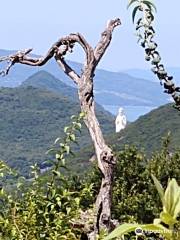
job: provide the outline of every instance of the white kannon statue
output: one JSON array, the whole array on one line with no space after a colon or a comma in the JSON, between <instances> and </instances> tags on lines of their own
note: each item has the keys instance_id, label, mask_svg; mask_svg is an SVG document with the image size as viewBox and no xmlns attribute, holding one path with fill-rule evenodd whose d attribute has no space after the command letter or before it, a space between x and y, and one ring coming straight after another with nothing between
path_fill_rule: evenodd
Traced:
<instances>
[{"instance_id":1,"label":"white kannon statue","mask_svg":"<svg viewBox=\"0 0 180 240\"><path fill-rule=\"evenodd\" d=\"M116 133L120 132L120 131L126 127L127 122L126 117L124 113L124 111L122 107L120 107L118 111L118 114L115 121L116 129Z\"/></svg>"}]
</instances>

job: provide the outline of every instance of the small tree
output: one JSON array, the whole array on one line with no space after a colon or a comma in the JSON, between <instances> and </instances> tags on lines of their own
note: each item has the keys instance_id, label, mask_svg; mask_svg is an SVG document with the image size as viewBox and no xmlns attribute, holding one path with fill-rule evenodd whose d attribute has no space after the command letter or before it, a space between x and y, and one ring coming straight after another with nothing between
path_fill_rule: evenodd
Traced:
<instances>
[{"instance_id":1,"label":"small tree","mask_svg":"<svg viewBox=\"0 0 180 240\"><path fill-rule=\"evenodd\" d=\"M95 112L95 106L93 88L93 79L95 75L95 71L98 64L109 45L111 41L114 28L121 24L120 20L119 18L109 21L96 47L93 49L81 34L78 33L69 35L61 38L55 43L52 46L44 57L34 58L27 55L32 52L32 49L17 52L13 55L2 57L0 58L0 62L7 61L8 65L5 70L1 71L1 75L7 75L12 66L18 63L33 66L44 66L53 56L60 67L74 82L77 85L81 111L85 113L84 121L88 129L93 142L97 158L99 168L102 174L102 180L100 189L97 197L95 206L96 206L94 229L92 239L94 239L96 234L102 229L109 231L111 227L111 203L112 195L111 197L114 167L116 163L116 159L112 152L111 148L106 143L102 134ZM67 52L72 52L73 48L76 43L81 46L85 53L85 58L84 67L80 75L68 65L64 58Z\"/></svg>"}]
</instances>

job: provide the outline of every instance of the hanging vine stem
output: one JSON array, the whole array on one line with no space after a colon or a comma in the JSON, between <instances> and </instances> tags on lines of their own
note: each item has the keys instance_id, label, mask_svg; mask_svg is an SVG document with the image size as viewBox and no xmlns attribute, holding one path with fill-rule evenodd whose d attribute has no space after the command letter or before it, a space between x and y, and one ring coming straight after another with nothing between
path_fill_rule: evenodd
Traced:
<instances>
[{"instance_id":1,"label":"hanging vine stem","mask_svg":"<svg viewBox=\"0 0 180 240\"><path fill-rule=\"evenodd\" d=\"M175 104L174 107L180 110L180 87L177 87L173 81L173 76L168 75L167 71L162 63L160 54L158 50L157 49L158 45L155 41L154 39L155 35L155 31L153 26L154 18L154 11L156 11L156 7L155 6L151 0L130 0L128 5L128 9L132 4L136 4L136 5L133 10L132 15L133 24L134 23L136 15L139 12L141 16L135 24L136 26L136 34L138 37L138 44L139 42L142 48L143 46L145 53L145 60L151 62L152 67L151 69L153 73L157 76L160 81L160 83L164 88L164 92L171 95L174 100Z\"/></svg>"}]
</instances>

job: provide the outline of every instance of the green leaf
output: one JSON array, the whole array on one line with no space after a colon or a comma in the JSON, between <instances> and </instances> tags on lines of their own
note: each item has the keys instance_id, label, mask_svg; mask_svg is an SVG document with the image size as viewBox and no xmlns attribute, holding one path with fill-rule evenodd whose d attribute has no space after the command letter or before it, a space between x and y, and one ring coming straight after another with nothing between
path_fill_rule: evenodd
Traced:
<instances>
[{"instance_id":1,"label":"green leaf","mask_svg":"<svg viewBox=\"0 0 180 240\"><path fill-rule=\"evenodd\" d=\"M172 217L176 218L180 211L180 188L177 183L175 179L172 179L168 184L167 188L164 195L164 199L165 203L164 202L165 211L171 215Z\"/></svg>"},{"instance_id":2,"label":"green leaf","mask_svg":"<svg viewBox=\"0 0 180 240\"><path fill-rule=\"evenodd\" d=\"M121 236L130 232L134 231L136 231L134 230L140 226L137 224L123 224L121 225L114 230L106 237L105 238L104 240L109 240L114 238L121 237Z\"/></svg>"},{"instance_id":3,"label":"green leaf","mask_svg":"<svg viewBox=\"0 0 180 240\"><path fill-rule=\"evenodd\" d=\"M66 145L65 144L64 148L67 154L69 154L70 150L70 146Z\"/></svg>"},{"instance_id":4,"label":"green leaf","mask_svg":"<svg viewBox=\"0 0 180 240\"><path fill-rule=\"evenodd\" d=\"M127 6L127 10L132 4L139 1L137 0L129 0L129 2Z\"/></svg>"},{"instance_id":5,"label":"green leaf","mask_svg":"<svg viewBox=\"0 0 180 240\"><path fill-rule=\"evenodd\" d=\"M142 2L147 5L150 9L154 9L155 11L156 13L157 11L157 9L155 5L152 1L148 0L149 1L146 0Z\"/></svg>"},{"instance_id":6,"label":"green leaf","mask_svg":"<svg viewBox=\"0 0 180 240\"><path fill-rule=\"evenodd\" d=\"M68 131L70 127L69 126L65 126L67 127L64 127L64 133L68 133L66 132Z\"/></svg>"},{"instance_id":7,"label":"green leaf","mask_svg":"<svg viewBox=\"0 0 180 240\"><path fill-rule=\"evenodd\" d=\"M55 139L57 140L54 141L54 145L55 144L61 140L61 138L59 137Z\"/></svg>"},{"instance_id":8,"label":"green leaf","mask_svg":"<svg viewBox=\"0 0 180 240\"><path fill-rule=\"evenodd\" d=\"M61 155L57 153L56 156L55 154L56 159L60 159Z\"/></svg>"},{"instance_id":9,"label":"green leaf","mask_svg":"<svg viewBox=\"0 0 180 240\"><path fill-rule=\"evenodd\" d=\"M155 225L159 225L161 223L161 219L159 218L155 218L153 221L154 226Z\"/></svg>"},{"instance_id":10,"label":"green leaf","mask_svg":"<svg viewBox=\"0 0 180 240\"><path fill-rule=\"evenodd\" d=\"M76 115L72 115L71 118L72 120L77 119L77 116Z\"/></svg>"},{"instance_id":11,"label":"green leaf","mask_svg":"<svg viewBox=\"0 0 180 240\"><path fill-rule=\"evenodd\" d=\"M173 232L167 228L166 228L160 224L157 225L153 224L145 224L147 225L143 225L141 226L140 224L141 228L145 231L158 233L156 232L158 232L162 235L168 240L172 240L172 236Z\"/></svg>"},{"instance_id":12,"label":"green leaf","mask_svg":"<svg viewBox=\"0 0 180 240\"><path fill-rule=\"evenodd\" d=\"M79 115L79 116L81 119L85 117L86 114L83 112L82 111Z\"/></svg>"},{"instance_id":13,"label":"green leaf","mask_svg":"<svg viewBox=\"0 0 180 240\"><path fill-rule=\"evenodd\" d=\"M69 137L71 141L75 141L75 138L76 140L75 134L70 134Z\"/></svg>"},{"instance_id":14,"label":"green leaf","mask_svg":"<svg viewBox=\"0 0 180 240\"><path fill-rule=\"evenodd\" d=\"M77 196L74 200L77 205L81 204L80 203L80 198L78 197Z\"/></svg>"},{"instance_id":15,"label":"green leaf","mask_svg":"<svg viewBox=\"0 0 180 240\"><path fill-rule=\"evenodd\" d=\"M143 231L154 232L159 232L164 236L165 236L167 240L172 240L172 231L164 227L160 224L159 225L151 224L142 225L136 224L123 224L118 227L113 231L106 237L105 236L104 240L110 240L115 238L120 237L131 232L136 230L138 227L138 229L142 229Z\"/></svg>"},{"instance_id":16,"label":"green leaf","mask_svg":"<svg viewBox=\"0 0 180 240\"><path fill-rule=\"evenodd\" d=\"M61 175L59 171L53 170L52 169L52 173L56 176L60 177Z\"/></svg>"},{"instance_id":17,"label":"green leaf","mask_svg":"<svg viewBox=\"0 0 180 240\"><path fill-rule=\"evenodd\" d=\"M0 195L4 195L4 189L2 187L0 190Z\"/></svg>"},{"instance_id":18,"label":"green leaf","mask_svg":"<svg viewBox=\"0 0 180 240\"><path fill-rule=\"evenodd\" d=\"M66 167L65 166L65 162L66 162L64 158L61 159L62 166Z\"/></svg>"},{"instance_id":19,"label":"green leaf","mask_svg":"<svg viewBox=\"0 0 180 240\"><path fill-rule=\"evenodd\" d=\"M139 6L136 6L133 10L132 15L132 20L134 24L134 22L137 11L139 8Z\"/></svg>"},{"instance_id":20,"label":"green leaf","mask_svg":"<svg viewBox=\"0 0 180 240\"><path fill-rule=\"evenodd\" d=\"M164 191L162 186L155 176L152 174L151 175L157 190L161 199L163 206L164 204Z\"/></svg>"},{"instance_id":21,"label":"green leaf","mask_svg":"<svg viewBox=\"0 0 180 240\"><path fill-rule=\"evenodd\" d=\"M82 126L81 123L75 123L75 128L79 130L79 128L80 130Z\"/></svg>"},{"instance_id":22,"label":"green leaf","mask_svg":"<svg viewBox=\"0 0 180 240\"><path fill-rule=\"evenodd\" d=\"M54 189L52 189L51 194L51 199L55 197L56 193L56 190ZM51 201L50 204L52 204Z\"/></svg>"},{"instance_id":23,"label":"green leaf","mask_svg":"<svg viewBox=\"0 0 180 240\"><path fill-rule=\"evenodd\" d=\"M170 226L174 225L174 224L178 221L174 219L170 214L163 212L160 213L160 218L162 222Z\"/></svg>"},{"instance_id":24,"label":"green leaf","mask_svg":"<svg viewBox=\"0 0 180 240\"><path fill-rule=\"evenodd\" d=\"M17 185L17 189L18 189L24 184L22 182L18 182Z\"/></svg>"},{"instance_id":25,"label":"green leaf","mask_svg":"<svg viewBox=\"0 0 180 240\"><path fill-rule=\"evenodd\" d=\"M70 213L71 209L70 207L66 207L67 215Z\"/></svg>"},{"instance_id":26,"label":"green leaf","mask_svg":"<svg viewBox=\"0 0 180 240\"><path fill-rule=\"evenodd\" d=\"M46 154L46 155L55 153L55 149L51 148L52 149L47 150L45 154Z\"/></svg>"},{"instance_id":27,"label":"green leaf","mask_svg":"<svg viewBox=\"0 0 180 240\"><path fill-rule=\"evenodd\" d=\"M65 144L64 143L60 143L60 145L63 149L65 146Z\"/></svg>"},{"instance_id":28,"label":"green leaf","mask_svg":"<svg viewBox=\"0 0 180 240\"><path fill-rule=\"evenodd\" d=\"M180 194L179 192L179 197L177 198L175 202L173 212L174 210L174 216L172 217L177 218L178 214L179 216L180 210Z\"/></svg>"}]
</instances>

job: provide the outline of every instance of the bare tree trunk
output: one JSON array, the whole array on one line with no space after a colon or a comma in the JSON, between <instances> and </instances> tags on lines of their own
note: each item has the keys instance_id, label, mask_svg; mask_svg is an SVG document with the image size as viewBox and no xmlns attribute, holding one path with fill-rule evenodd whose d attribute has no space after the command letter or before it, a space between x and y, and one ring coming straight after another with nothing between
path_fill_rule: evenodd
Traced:
<instances>
[{"instance_id":1,"label":"bare tree trunk","mask_svg":"<svg viewBox=\"0 0 180 240\"><path fill-rule=\"evenodd\" d=\"M100 128L99 123L96 117L95 112L93 93L92 84L85 72L83 78L85 83L89 82L89 84L82 84L78 89L79 97L81 106L81 110L86 113L85 118L85 123L90 133L95 149L98 162L98 166L102 174L102 181L101 186L96 202L95 228L95 232L94 234L98 233L100 229L110 229L111 211L111 202L112 198L111 195L112 191L113 171L116 160L111 150L105 142L105 141Z\"/></svg>"},{"instance_id":2,"label":"bare tree trunk","mask_svg":"<svg viewBox=\"0 0 180 240\"><path fill-rule=\"evenodd\" d=\"M102 174L102 182L96 202L96 211L94 225L94 231L91 235L90 239L96 239L96 234L102 229L109 231L111 226L111 210L112 194L113 172L116 161L111 149L105 142L100 126L95 113L95 105L93 91L93 81L95 69L109 45L111 41L113 29L120 24L120 19L116 19L108 22L106 29L101 35L101 38L97 45L94 49L89 45L82 35L78 34L70 34L69 36L59 39L49 50L45 57L39 58L32 58L27 56L33 49L29 49L15 53L17 54L0 58L0 62L8 60L9 64L5 70L0 72L2 74L6 75L15 63L19 63L34 66L42 66L54 56L58 64L62 69L77 85L79 98L81 109L85 114L85 123L88 129L93 142L98 162L98 166ZM86 57L83 70L81 76L80 76L68 65L64 59L64 57L68 51L72 51L75 43L78 43L83 48Z\"/></svg>"}]
</instances>

